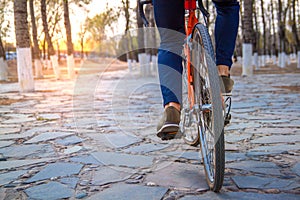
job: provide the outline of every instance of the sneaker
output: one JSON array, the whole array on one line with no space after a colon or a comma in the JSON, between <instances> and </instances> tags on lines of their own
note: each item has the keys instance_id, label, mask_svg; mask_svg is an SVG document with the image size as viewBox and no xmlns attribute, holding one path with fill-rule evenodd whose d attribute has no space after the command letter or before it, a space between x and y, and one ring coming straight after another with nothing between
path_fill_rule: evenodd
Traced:
<instances>
[{"instance_id":1,"label":"sneaker","mask_svg":"<svg viewBox=\"0 0 300 200\"><path fill-rule=\"evenodd\" d=\"M233 88L234 82L230 77L231 76L221 76L222 81L223 85L221 85L221 89L222 93L229 94L230 94Z\"/></svg>"},{"instance_id":2,"label":"sneaker","mask_svg":"<svg viewBox=\"0 0 300 200\"><path fill-rule=\"evenodd\" d=\"M175 107L171 106L170 106L166 108L163 114L163 116L157 126L157 136L161 138L163 140L168 140L180 137L179 133L180 113Z\"/></svg>"}]
</instances>

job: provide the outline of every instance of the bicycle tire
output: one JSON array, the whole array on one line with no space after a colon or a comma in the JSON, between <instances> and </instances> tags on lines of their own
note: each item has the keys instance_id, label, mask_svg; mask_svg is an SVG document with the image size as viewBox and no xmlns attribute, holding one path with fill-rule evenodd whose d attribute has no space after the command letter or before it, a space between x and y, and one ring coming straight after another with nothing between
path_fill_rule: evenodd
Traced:
<instances>
[{"instance_id":1,"label":"bicycle tire","mask_svg":"<svg viewBox=\"0 0 300 200\"><path fill-rule=\"evenodd\" d=\"M215 60L214 52L210 36L205 25L199 23L195 27L192 34L193 46L191 59L193 68L193 74L195 103L200 105L201 111L197 112L199 124L198 129L201 151L206 176L206 180L211 190L217 193L222 187L224 178L225 160L224 135L224 125L222 104L221 97L220 82ZM207 106L207 110L203 109Z\"/></svg>"}]
</instances>

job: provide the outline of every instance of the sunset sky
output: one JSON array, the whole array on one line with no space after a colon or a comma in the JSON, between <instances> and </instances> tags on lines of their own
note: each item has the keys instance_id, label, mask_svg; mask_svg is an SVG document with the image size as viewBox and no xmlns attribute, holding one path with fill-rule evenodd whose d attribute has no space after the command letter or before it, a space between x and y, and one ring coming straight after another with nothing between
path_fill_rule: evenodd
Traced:
<instances>
[{"instance_id":1,"label":"sunset sky","mask_svg":"<svg viewBox=\"0 0 300 200\"><path fill-rule=\"evenodd\" d=\"M91 17L95 16L95 15L105 11L106 7L108 3L108 7L115 8L118 13L118 7L121 6L121 0L93 0L86 8L89 12L88 16ZM81 23L84 23L86 17L86 12L83 8L79 8L76 6L72 6L73 13L70 16L72 25L73 35L74 37L78 37L75 35L79 32ZM115 34L119 34L123 32L125 27L125 20L121 18L118 22L118 29ZM136 6L136 0L130 0L130 6L133 8L137 7Z\"/></svg>"},{"instance_id":2,"label":"sunset sky","mask_svg":"<svg viewBox=\"0 0 300 200\"><path fill-rule=\"evenodd\" d=\"M121 0L92 0L92 1L89 5L82 7L81 8L73 4L70 5L70 18L72 30L72 37L74 45L76 46L76 44L79 40L78 34L80 30L81 25L85 22L87 16L91 18L97 14L98 14L105 11L106 7L106 5L111 8L115 8L117 12L118 7L121 6ZM9 32L7 38L6 36L5 41L12 43L15 43L15 34L13 13L9 13L11 14L6 15L7 20L9 20L10 25L11 23L11 28ZM111 36L123 33L125 28L125 20L121 18L120 18L118 22L115 26L114 33L110 32ZM136 6L136 0L130 0L130 6L133 8L137 7ZM61 22L63 28L63 19ZM63 34L66 30L62 30ZM10 8L11 11L14 8Z\"/></svg>"}]
</instances>

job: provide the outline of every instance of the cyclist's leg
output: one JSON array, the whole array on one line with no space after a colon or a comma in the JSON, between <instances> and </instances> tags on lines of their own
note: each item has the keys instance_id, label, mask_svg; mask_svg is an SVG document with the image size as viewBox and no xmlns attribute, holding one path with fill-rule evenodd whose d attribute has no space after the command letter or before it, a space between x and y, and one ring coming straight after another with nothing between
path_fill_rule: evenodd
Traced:
<instances>
[{"instance_id":1,"label":"cyclist's leg","mask_svg":"<svg viewBox=\"0 0 300 200\"><path fill-rule=\"evenodd\" d=\"M184 0L153 0L154 12L156 22L159 32L161 40L160 47L158 51L158 70L162 93L164 106L172 102L181 103L181 84L182 62L182 57L181 57L184 39Z\"/></svg>"},{"instance_id":2,"label":"cyclist's leg","mask_svg":"<svg viewBox=\"0 0 300 200\"><path fill-rule=\"evenodd\" d=\"M172 139L177 131L179 127L178 125L180 121L180 105L182 96L181 93L182 87L181 83L182 65L182 57L181 57L184 39L184 0L153 0L155 20L161 37L161 42L158 54L158 70L161 89L165 110L164 115L157 128L157 135L163 139Z\"/></svg>"},{"instance_id":3,"label":"cyclist's leg","mask_svg":"<svg viewBox=\"0 0 300 200\"><path fill-rule=\"evenodd\" d=\"M220 75L228 76L232 63L232 58L234 50L237 33L238 29L239 21L239 4L237 0L213 0L214 3L217 10L217 16L215 24L215 29L216 51L216 63L219 68Z\"/></svg>"}]
</instances>

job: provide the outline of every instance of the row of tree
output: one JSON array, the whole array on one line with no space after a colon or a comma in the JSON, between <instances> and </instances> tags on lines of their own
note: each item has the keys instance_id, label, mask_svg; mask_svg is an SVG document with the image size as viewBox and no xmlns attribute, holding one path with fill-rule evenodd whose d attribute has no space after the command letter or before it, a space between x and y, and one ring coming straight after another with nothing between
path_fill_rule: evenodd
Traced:
<instances>
[{"instance_id":1,"label":"row of tree","mask_svg":"<svg viewBox=\"0 0 300 200\"><path fill-rule=\"evenodd\" d=\"M60 71L59 69L57 55L54 48L53 42L53 38L60 28L57 28L59 21L63 19L64 23L67 48L67 62L68 74L71 79L74 75L74 62L73 51L74 53L72 38L71 26L69 14L69 5L73 3L76 4L88 4L91 0L50 0L52 1L46 0L13 0L13 10L15 29L17 58L18 78L20 85L20 91L30 91L34 90L32 63L32 58L34 61L34 67L37 79L43 76L42 72L41 55L40 46L43 46L43 55L51 59L51 64L54 70L56 77L60 79ZM11 0L3 0L0 5L0 21L1 25L0 36L0 76L1 80L7 79L7 66L5 62L5 53L2 38L5 37L10 27L10 25L5 17L9 11L7 10L12 2ZM28 23L28 11L29 9L31 23ZM37 25L41 20L42 28ZM38 18L36 15L36 11L38 11ZM42 35L45 37L41 40ZM31 35L30 31L29 27L31 27Z\"/></svg>"},{"instance_id":2,"label":"row of tree","mask_svg":"<svg viewBox=\"0 0 300 200\"><path fill-rule=\"evenodd\" d=\"M16 38L17 42L19 79L22 83L22 74L30 73L26 77L32 72L28 56L21 56L24 52L20 49L30 49L32 46L32 57L34 61L36 76L41 78L42 74L42 69L40 61L41 55L40 47L42 47L43 56L47 55L51 60L54 71L57 77L60 76L57 58L59 54L59 42L57 42L56 53L54 48L53 41L59 38L64 37L67 43L68 67L70 78L74 73L74 60L72 55L74 51L72 40L71 25L69 15L69 5L73 4L85 9L85 5L89 4L91 0L14 0L14 12ZM284 53L300 52L299 38L300 4L300 0L240 0L241 6L241 31L239 31L236 48L236 56L243 55L243 66L252 66L252 61L246 59L252 57L253 52L260 55L279 55L281 61ZM112 9L107 7L105 11L85 20L85 24L81 25L81 29L79 35L82 54L83 56L83 47L86 43L85 37L87 32L89 32L90 40L98 44L99 47L104 46L103 40L107 40L107 31L112 31L113 25L118 20L121 15L125 17L125 26L123 40L118 44L115 40L110 40L115 48L123 49L119 52L131 52L135 49L140 49L138 46L145 41L156 40L155 32L150 33L150 38L143 38L144 34L132 37L129 30L132 28L141 28L143 25L136 8L130 8L130 0L120 0L120 7ZM3 39L9 28L9 24L5 18L8 6L13 0L1 0L0 5L0 79L3 79L4 69L5 53L3 45ZM211 14L209 22L214 22L216 16L214 11L213 2L206 0L207 7ZM153 11L151 6L147 6L145 11L150 21L150 25L154 27ZM127 59L137 59L136 54L126 53ZM30 23L27 22L27 6L29 6ZM21 84L23 90L32 90L32 86L28 87ZM146 48L146 54L155 54L155 52ZM63 19L64 23L64 33L60 23ZM22 57L27 58L28 62L21 62ZM210 25L209 29L213 31L214 26ZM144 53L142 49L137 53Z\"/></svg>"},{"instance_id":3,"label":"row of tree","mask_svg":"<svg viewBox=\"0 0 300 200\"><path fill-rule=\"evenodd\" d=\"M242 26L243 34L242 36L244 44L252 44L254 55L258 54L263 56L268 55L274 55L279 57L279 64L282 68L286 66L285 58L286 58L285 54L289 54L293 53L297 54L300 50L299 32L300 16L300 0L271 0L267 1L261 0L243 0L243 4L242 17L243 15ZM241 48L237 48L237 54L241 56ZM300 56L299 52L297 56ZM245 58L244 52L243 53Z\"/></svg>"},{"instance_id":4,"label":"row of tree","mask_svg":"<svg viewBox=\"0 0 300 200\"><path fill-rule=\"evenodd\" d=\"M254 65L257 67L266 65L266 58L273 56L275 62L277 56L278 58L275 64L277 64L281 67L285 67L287 63L286 58L287 58L286 54L298 54L298 66L300 69L300 43L299 39L300 31L300 0L240 0L241 9L240 10L240 30L238 34L236 45L235 56L243 56L246 60L246 63L242 64L246 67L248 62L250 66ZM216 12L212 1L208 0L203 0L211 15L210 16L208 26L211 33L214 31L214 24L216 17ZM147 6L145 11L150 21L150 26L154 26L153 11ZM143 26L137 11L136 18L137 23L134 27L142 28ZM139 37L139 46L144 41L149 41L149 39L144 39L143 37ZM246 58L252 58L252 53L254 60L247 61ZM155 35L150 38L154 39ZM260 64L258 61L260 57Z\"/></svg>"},{"instance_id":5,"label":"row of tree","mask_svg":"<svg viewBox=\"0 0 300 200\"><path fill-rule=\"evenodd\" d=\"M112 28L114 23L119 20L120 15L124 16L126 20L126 26L124 32L124 36L132 26L132 14L133 10L130 6L130 0L120 0L120 6L116 9L121 11L117 13L115 9L107 7L105 11L96 15L92 18L88 18L88 10L86 7L92 0L24 0L20 1L6 0L0 1L0 23L1 27L0 32L0 80L7 80L7 66L5 60L5 49L2 41L10 31L11 27L8 19L9 13L14 15L16 39L16 46L18 58L22 59L22 54L18 51L22 48L31 48L35 74L36 78L41 78L43 74L43 69L41 60L42 56L44 60L51 60L50 64L53 68L56 77L59 78L60 74L58 60L60 53L59 40L64 39L67 45L67 63L70 79L74 74L74 61L73 54L74 50L72 40L71 26L69 14L69 6L72 4L86 11L86 18L85 23L80 24L80 31L78 35L80 39L81 55L83 57L83 49L89 39L92 48L104 46L103 40L107 40L106 31L108 27ZM27 73L18 72L18 79L22 82L21 74L27 74L26 78L31 77L32 71L30 66L22 67L21 65L28 62L18 62L18 69ZM25 91L32 90L32 83L27 89L20 89ZM12 3L13 11L9 9ZM27 87L21 83L22 88ZM63 20L64 27L61 26ZM117 46L116 41L113 46ZM58 45L55 47L54 42ZM33 81L25 81L28 83ZM26 57L29 59L28 54ZM27 20L29 18L29 24Z\"/></svg>"}]
</instances>

